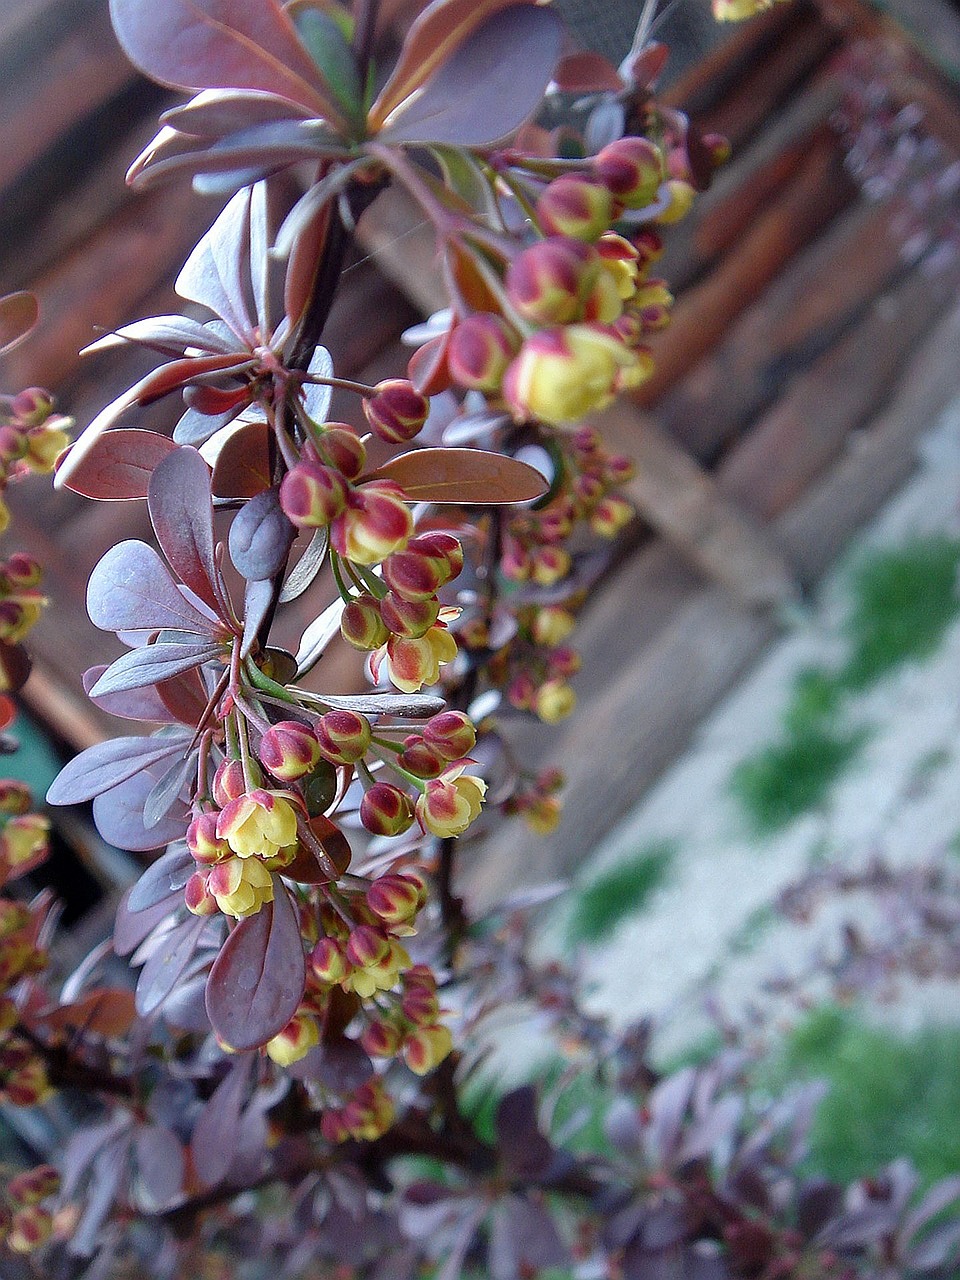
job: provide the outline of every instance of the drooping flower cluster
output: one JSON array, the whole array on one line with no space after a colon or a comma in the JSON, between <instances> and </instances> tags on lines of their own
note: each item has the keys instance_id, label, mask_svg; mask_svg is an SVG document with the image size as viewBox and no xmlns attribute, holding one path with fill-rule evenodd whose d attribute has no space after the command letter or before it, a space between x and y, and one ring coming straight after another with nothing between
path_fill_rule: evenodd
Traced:
<instances>
[{"instance_id":1,"label":"drooping flower cluster","mask_svg":"<svg viewBox=\"0 0 960 1280\"><path fill-rule=\"evenodd\" d=\"M9 1180L0 1193L0 1243L16 1254L29 1254L42 1246L51 1237L54 1221L52 1208L42 1203L56 1195L60 1187L60 1175L52 1165L44 1164L18 1174Z\"/></svg>"},{"instance_id":2,"label":"drooping flower cluster","mask_svg":"<svg viewBox=\"0 0 960 1280\"><path fill-rule=\"evenodd\" d=\"M56 460L68 445L72 420L56 413L53 399L48 392L40 388L29 388L13 396L0 396L0 493L8 483L30 473L47 474L53 471ZM10 519L8 507L0 499L0 533L8 527Z\"/></svg>"}]
</instances>

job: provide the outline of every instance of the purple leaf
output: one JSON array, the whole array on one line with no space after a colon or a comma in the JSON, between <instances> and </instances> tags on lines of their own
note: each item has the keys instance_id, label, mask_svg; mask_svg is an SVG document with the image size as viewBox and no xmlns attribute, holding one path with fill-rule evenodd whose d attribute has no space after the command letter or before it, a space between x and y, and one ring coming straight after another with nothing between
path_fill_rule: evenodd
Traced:
<instances>
[{"instance_id":1,"label":"purple leaf","mask_svg":"<svg viewBox=\"0 0 960 1280\"><path fill-rule=\"evenodd\" d=\"M182 1145L174 1133L167 1127L158 1125L146 1125L137 1130L133 1145L137 1177L138 1199L148 1211L155 1212L165 1208L181 1197L185 1171L185 1157Z\"/></svg>"},{"instance_id":2,"label":"purple leaf","mask_svg":"<svg viewBox=\"0 0 960 1280\"><path fill-rule=\"evenodd\" d=\"M317 528L306 549L285 580L278 602L282 604L296 599L308 589L325 563L328 549L328 534L325 528Z\"/></svg>"},{"instance_id":3,"label":"purple leaf","mask_svg":"<svg viewBox=\"0 0 960 1280\"><path fill-rule=\"evenodd\" d=\"M87 611L95 625L108 631L149 631L173 628L213 636L219 633L219 625L188 603L157 552L147 544L136 540L127 540L116 545L107 552L94 568L87 586Z\"/></svg>"},{"instance_id":4,"label":"purple leaf","mask_svg":"<svg viewBox=\"0 0 960 1280\"><path fill-rule=\"evenodd\" d=\"M90 354L133 344L144 346L171 357L182 356L187 348L195 348L200 351L225 354L234 349L227 341L201 322L184 316L171 315L145 319L122 327L111 333L105 335L82 350L81 354Z\"/></svg>"},{"instance_id":5,"label":"purple leaf","mask_svg":"<svg viewBox=\"0 0 960 1280\"><path fill-rule=\"evenodd\" d=\"M254 326L250 313L246 285L249 278L249 189L243 189L233 197L195 247L176 280L176 291L180 296L205 306L226 321L241 340L253 336Z\"/></svg>"},{"instance_id":6,"label":"purple leaf","mask_svg":"<svg viewBox=\"0 0 960 1280\"><path fill-rule=\"evenodd\" d=\"M223 612L214 547L213 516L209 468L199 453L191 448L181 447L168 455L154 470L148 493L148 510L158 542L170 565L188 587L219 615Z\"/></svg>"},{"instance_id":7,"label":"purple leaf","mask_svg":"<svg viewBox=\"0 0 960 1280\"><path fill-rule=\"evenodd\" d=\"M295 1013L304 990L306 976L305 961L298 919L289 894L278 877L274 879L275 898L254 915L241 920L229 937L213 965L207 985L207 1010L214 1030L220 1039L235 1049L251 1049L260 1046L283 1029Z\"/></svg>"},{"instance_id":8,"label":"purple leaf","mask_svg":"<svg viewBox=\"0 0 960 1280\"><path fill-rule=\"evenodd\" d=\"M552 10L524 5L501 10L475 29L423 88L381 133L382 141L394 144L402 142L446 143L458 146L487 146L514 133L533 113L541 101L561 51L561 21Z\"/></svg>"},{"instance_id":9,"label":"purple leaf","mask_svg":"<svg viewBox=\"0 0 960 1280\"><path fill-rule=\"evenodd\" d=\"M960 1198L960 1175L953 1175L943 1179L931 1188L907 1218L904 1224L904 1234L909 1238L944 1210Z\"/></svg>"},{"instance_id":10,"label":"purple leaf","mask_svg":"<svg viewBox=\"0 0 960 1280\"><path fill-rule=\"evenodd\" d=\"M128 690L100 697L91 698L95 705L109 714L122 718L160 723L174 723L176 718L161 699L155 688L149 686L138 690ZM90 691L107 668L106 664L97 664L83 673L82 680L85 692L90 696Z\"/></svg>"},{"instance_id":11,"label":"purple leaf","mask_svg":"<svg viewBox=\"0 0 960 1280\"><path fill-rule=\"evenodd\" d=\"M32 293L21 291L8 294L0 298L0 355L10 351L26 338L36 324L39 316L38 304L36 298Z\"/></svg>"},{"instance_id":12,"label":"purple leaf","mask_svg":"<svg viewBox=\"0 0 960 1280\"><path fill-rule=\"evenodd\" d=\"M650 1119L647 1133L649 1145L648 1154L650 1159L659 1164L664 1164L671 1160L681 1136L681 1127L696 1081L696 1071L692 1068L686 1068L668 1077L657 1085L651 1093L648 1102L648 1108Z\"/></svg>"},{"instance_id":13,"label":"purple leaf","mask_svg":"<svg viewBox=\"0 0 960 1280\"><path fill-rule=\"evenodd\" d=\"M912 1269L919 1271L934 1271L944 1266L948 1261L955 1262L960 1244L960 1221L946 1221L932 1230L908 1256L907 1261Z\"/></svg>"},{"instance_id":14,"label":"purple leaf","mask_svg":"<svg viewBox=\"0 0 960 1280\"><path fill-rule=\"evenodd\" d=\"M124 654L110 665L91 690L95 696L156 684L199 666L205 661L221 654L220 646L207 644L157 642Z\"/></svg>"},{"instance_id":15,"label":"purple leaf","mask_svg":"<svg viewBox=\"0 0 960 1280\"><path fill-rule=\"evenodd\" d=\"M69 467L69 476L64 486L86 497L97 500L137 500L146 496L153 468L176 447L169 438L154 432L137 429L117 429L97 437L77 465Z\"/></svg>"},{"instance_id":16,"label":"purple leaf","mask_svg":"<svg viewBox=\"0 0 960 1280\"><path fill-rule=\"evenodd\" d=\"M143 815L144 826L149 829L164 818L196 775L197 769L196 753L192 753L185 758L174 761L153 788L144 802Z\"/></svg>"},{"instance_id":17,"label":"purple leaf","mask_svg":"<svg viewBox=\"0 0 960 1280\"><path fill-rule=\"evenodd\" d=\"M244 604L244 627L241 645L241 658L248 656L257 640L260 629L270 612L274 600L273 582L269 579L249 580L246 585Z\"/></svg>"},{"instance_id":18,"label":"purple leaf","mask_svg":"<svg viewBox=\"0 0 960 1280\"><path fill-rule=\"evenodd\" d=\"M191 916L185 921L173 927L147 959L140 973L136 990L136 1007L141 1016L148 1016L156 1011L177 984L192 960L199 944L201 936L208 923L206 918Z\"/></svg>"},{"instance_id":19,"label":"purple leaf","mask_svg":"<svg viewBox=\"0 0 960 1280\"><path fill-rule=\"evenodd\" d=\"M287 98L261 92L224 89L212 89L200 92L189 102L162 113L160 119L162 123L191 136L216 139L254 125L295 118L310 118L311 112L304 106Z\"/></svg>"},{"instance_id":20,"label":"purple leaf","mask_svg":"<svg viewBox=\"0 0 960 1280\"><path fill-rule=\"evenodd\" d=\"M113 935L113 949L118 956L128 956L139 947L158 925L168 918L182 902L182 894L178 891L172 891L168 897L145 910L136 912L131 911L128 906L131 889L124 894L118 906Z\"/></svg>"},{"instance_id":21,"label":"purple leaf","mask_svg":"<svg viewBox=\"0 0 960 1280\"><path fill-rule=\"evenodd\" d=\"M126 896L125 903L128 911L138 913L170 899L171 895L182 889L196 865L185 846L177 843L147 868Z\"/></svg>"},{"instance_id":22,"label":"purple leaf","mask_svg":"<svg viewBox=\"0 0 960 1280\"><path fill-rule=\"evenodd\" d=\"M116 786L146 767L184 751L189 738L184 733L165 736L130 737L108 740L86 749L65 766L49 789L46 800L51 804L74 804L86 801Z\"/></svg>"},{"instance_id":23,"label":"purple leaf","mask_svg":"<svg viewBox=\"0 0 960 1280\"><path fill-rule=\"evenodd\" d=\"M488 1261L491 1280L518 1280L523 1276L534 1274L542 1267L561 1267L569 1264L570 1257L552 1217L543 1205L529 1197L509 1196L497 1204L492 1215Z\"/></svg>"},{"instance_id":24,"label":"purple leaf","mask_svg":"<svg viewBox=\"0 0 960 1280\"><path fill-rule=\"evenodd\" d=\"M287 97L340 126L344 121L323 88L318 71L297 37L295 29L277 0L262 0L253 6L246 0L167 0L162 4L145 4L140 0L111 0L111 16L119 41L134 64L153 79L179 89L225 89L258 90Z\"/></svg>"},{"instance_id":25,"label":"purple leaf","mask_svg":"<svg viewBox=\"0 0 960 1280\"><path fill-rule=\"evenodd\" d=\"M552 1145L540 1131L536 1107L536 1093L534 1087L527 1084L504 1095L497 1106L494 1124L502 1161L511 1176L534 1179L547 1173L553 1163L555 1151Z\"/></svg>"},{"instance_id":26,"label":"purple leaf","mask_svg":"<svg viewBox=\"0 0 960 1280\"><path fill-rule=\"evenodd\" d=\"M229 553L234 566L247 580L260 581L271 579L283 569L297 532L280 505L277 488L271 488L260 493L248 501L234 519L229 532Z\"/></svg>"},{"instance_id":27,"label":"purple leaf","mask_svg":"<svg viewBox=\"0 0 960 1280\"><path fill-rule=\"evenodd\" d=\"M72 1231L68 1251L73 1257L89 1257L97 1250L103 1226L127 1176L130 1147L129 1135L122 1134L100 1149L94 1161L84 1211Z\"/></svg>"},{"instance_id":28,"label":"purple leaf","mask_svg":"<svg viewBox=\"0 0 960 1280\"><path fill-rule=\"evenodd\" d=\"M164 819L149 828L143 822L143 808L145 801L162 775L162 771L145 770L136 774L117 786L95 797L93 804L93 820L102 837L119 848L139 852L153 850L184 836L189 819L189 812L186 806L178 803Z\"/></svg>"},{"instance_id":29,"label":"purple leaf","mask_svg":"<svg viewBox=\"0 0 960 1280\"><path fill-rule=\"evenodd\" d=\"M234 1154L239 1144L242 1109L249 1085L250 1070L253 1058L241 1057L231 1068L204 1106L195 1124L191 1141L191 1152L194 1169L203 1187L210 1188L222 1182L229 1172Z\"/></svg>"}]
</instances>

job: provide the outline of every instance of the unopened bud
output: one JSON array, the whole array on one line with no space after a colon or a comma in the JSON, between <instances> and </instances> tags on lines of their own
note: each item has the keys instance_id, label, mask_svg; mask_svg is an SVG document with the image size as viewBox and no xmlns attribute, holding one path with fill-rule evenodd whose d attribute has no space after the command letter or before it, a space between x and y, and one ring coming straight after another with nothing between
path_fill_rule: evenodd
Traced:
<instances>
[{"instance_id":1,"label":"unopened bud","mask_svg":"<svg viewBox=\"0 0 960 1280\"><path fill-rule=\"evenodd\" d=\"M353 647L362 651L372 651L385 644L390 634L390 630L381 615L381 604L372 595L363 594L346 605L341 616L340 628L344 639Z\"/></svg>"},{"instance_id":2,"label":"unopened bud","mask_svg":"<svg viewBox=\"0 0 960 1280\"><path fill-rule=\"evenodd\" d=\"M659 149L643 137L624 137L607 145L593 159L594 172L621 205L633 209L645 207L654 200L663 177L663 160Z\"/></svg>"},{"instance_id":3,"label":"unopened bud","mask_svg":"<svg viewBox=\"0 0 960 1280\"><path fill-rule=\"evenodd\" d=\"M451 333L447 356L450 374L460 386L493 394L498 392L506 367L519 348L520 339L515 330L500 317L490 313L483 313L468 317L455 327Z\"/></svg>"},{"instance_id":4,"label":"unopened bud","mask_svg":"<svg viewBox=\"0 0 960 1280\"><path fill-rule=\"evenodd\" d=\"M565 324L579 318L583 304L599 274L600 261L595 249L565 235L558 235L539 242L523 250L509 265L506 276L507 293L512 305L525 318L544 325ZM510 354L515 354L516 346Z\"/></svg>"},{"instance_id":5,"label":"unopened bud","mask_svg":"<svg viewBox=\"0 0 960 1280\"><path fill-rule=\"evenodd\" d=\"M401 834L410 827L414 819L414 809L408 794L392 784L379 782L372 785L365 793L361 801L359 812L361 823L372 834L392 837Z\"/></svg>"},{"instance_id":6,"label":"unopened bud","mask_svg":"<svg viewBox=\"0 0 960 1280\"><path fill-rule=\"evenodd\" d=\"M536 216L541 227L549 234L569 236L587 242L593 242L609 227L614 215L614 198L605 183L585 176L569 174L559 177L550 183L541 195L536 206Z\"/></svg>"},{"instance_id":7,"label":"unopened bud","mask_svg":"<svg viewBox=\"0 0 960 1280\"><path fill-rule=\"evenodd\" d=\"M350 481L356 480L362 473L366 465L366 447L353 427L343 423L326 423L320 438L315 447L322 460Z\"/></svg>"},{"instance_id":8,"label":"unopened bud","mask_svg":"<svg viewBox=\"0 0 960 1280\"><path fill-rule=\"evenodd\" d=\"M342 474L330 467L302 462L294 466L284 477L280 487L279 496L281 507L291 522L298 527L315 528L328 526L343 511L347 501L348 487Z\"/></svg>"},{"instance_id":9,"label":"unopened bud","mask_svg":"<svg viewBox=\"0 0 960 1280\"><path fill-rule=\"evenodd\" d=\"M364 413L373 431L383 439L391 443L402 443L415 437L422 429L429 413L429 403L426 397L416 390L412 383L405 379L389 379L378 384L372 397L363 401Z\"/></svg>"},{"instance_id":10,"label":"unopened bud","mask_svg":"<svg viewBox=\"0 0 960 1280\"><path fill-rule=\"evenodd\" d=\"M476 730L470 718L463 712L453 710L443 712L427 721L422 730L423 739L448 761L463 759L468 755L476 744Z\"/></svg>"},{"instance_id":11,"label":"unopened bud","mask_svg":"<svg viewBox=\"0 0 960 1280\"><path fill-rule=\"evenodd\" d=\"M310 773L322 757L317 735L307 725L294 721L282 721L270 727L262 736L257 753L262 764L276 777L285 781L294 781Z\"/></svg>"},{"instance_id":12,"label":"unopened bud","mask_svg":"<svg viewBox=\"0 0 960 1280\"><path fill-rule=\"evenodd\" d=\"M345 709L330 711L323 716L317 725L316 734L321 754L333 764L349 764L361 759L369 747L372 735L370 723L365 717L354 711Z\"/></svg>"}]
</instances>

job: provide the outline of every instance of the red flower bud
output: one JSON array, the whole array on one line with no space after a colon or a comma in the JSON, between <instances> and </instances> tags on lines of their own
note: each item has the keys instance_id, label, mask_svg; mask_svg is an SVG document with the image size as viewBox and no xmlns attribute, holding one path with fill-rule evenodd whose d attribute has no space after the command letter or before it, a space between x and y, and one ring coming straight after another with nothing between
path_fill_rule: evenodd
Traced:
<instances>
[{"instance_id":1,"label":"red flower bud","mask_svg":"<svg viewBox=\"0 0 960 1280\"><path fill-rule=\"evenodd\" d=\"M351 601L345 608L341 616L340 628L344 639L353 647L363 651L375 650L385 643L389 637L390 629L381 616L381 604L372 595L364 594Z\"/></svg>"},{"instance_id":2,"label":"red flower bud","mask_svg":"<svg viewBox=\"0 0 960 1280\"><path fill-rule=\"evenodd\" d=\"M10 556L3 565L2 573L11 588L30 588L38 585L42 577L42 568L37 560L23 552L16 552Z\"/></svg>"},{"instance_id":3,"label":"red flower bud","mask_svg":"<svg viewBox=\"0 0 960 1280\"><path fill-rule=\"evenodd\" d=\"M390 950L389 942L382 930L372 925L359 925L351 930L346 946L346 957L356 968L367 968L386 958Z\"/></svg>"},{"instance_id":4,"label":"red flower bud","mask_svg":"<svg viewBox=\"0 0 960 1280\"><path fill-rule=\"evenodd\" d=\"M622 205L632 209L645 207L654 200L663 177L663 160L659 149L643 137L624 137L607 145L593 159L594 173Z\"/></svg>"},{"instance_id":5,"label":"red flower bud","mask_svg":"<svg viewBox=\"0 0 960 1280\"><path fill-rule=\"evenodd\" d=\"M461 759L468 755L476 743L476 730L468 716L463 712L450 710L433 717L424 725L422 732L424 740L448 761Z\"/></svg>"},{"instance_id":6,"label":"red flower bud","mask_svg":"<svg viewBox=\"0 0 960 1280\"><path fill-rule=\"evenodd\" d=\"M209 890L207 873L197 872L190 877L184 889L185 904L190 912L199 916L207 916L215 914L219 909L217 899Z\"/></svg>"},{"instance_id":7,"label":"red flower bud","mask_svg":"<svg viewBox=\"0 0 960 1280\"><path fill-rule=\"evenodd\" d=\"M322 757L317 735L306 725L293 721L283 721L274 725L264 733L259 744L258 755L261 762L275 777L287 781L294 781L311 772Z\"/></svg>"},{"instance_id":8,"label":"red flower bud","mask_svg":"<svg viewBox=\"0 0 960 1280\"><path fill-rule=\"evenodd\" d=\"M356 480L362 473L366 464L366 447L354 428L345 423L328 423L324 425L322 436L314 447L320 459L340 473L349 481Z\"/></svg>"},{"instance_id":9,"label":"red flower bud","mask_svg":"<svg viewBox=\"0 0 960 1280\"><path fill-rule=\"evenodd\" d=\"M366 753L371 741L371 729L369 721L357 712L345 709L331 711L325 714L318 723L316 733L321 754L334 764L347 764L356 762Z\"/></svg>"},{"instance_id":10,"label":"red flower bud","mask_svg":"<svg viewBox=\"0 0 960 1280\"><path fill-rule=\"evenodd\" d=\"M392 1023L379 1020L372 1023L365 1028L360 1039L360 1043L367 1053L374 1057L391 1058L398 1052L403 1038L399 1029Z\"/></svg>"},{"instance_id":11,"label":"red flower bud","mask_svg":"<svg viewBox=\"0 0 960 1280\"><path fill-rule=\"evenodd\" d=\"M439 600L434 597L414 601L406 600L390 591L380 602L380 616L387 630L381 643L385 643L390 633L409 638L417 638L422 636L437 622L440 606Z\"/></svg>"},{"instance_id":12,"label":"red flower bud","mask_svg":"<svg viewBox=\"0 0 960 1280\"><path fill-rule=\"evenodd\" d=\"M219 766L214 777L213 788L213 795L218 805L223 806L245 794L247 790L246 779L241 760L224 760Z\"/></svg>"},{"instance_id":13,"label":"red flower bud","mask_svg":"<svg viewBox=\"0 0 960 1280\"><path fill-rule=\"evenodd\" d=\"M332 985L340 982L348 973L348 966L342 947L335 939L328 937L321 937L310 953L309 962L312 972L321 982Z\"/></svg>"},{"instance_id":14,"label":"red flower bud","mask_svg":"<svg viewBox=\"0 0 960 1280\"><path fill-rule=\"evenodd\" d=\"M280 486L280 504L290 521L298 527L314 528L327 526L343 511L347 501L348 487L342 474L332 468L301 461L285 475Z\"/></svg>"},{"instance_id":15,"label":"red flower bud","mask_svg":"<svg viewBox=\"0 0 960 1280\"><path fill-rule=\"evenodd\" d=\"M536 205L536 216L541 227L549 234L569 236L587 242L595 241L609 226L614 216L614 199L606 184L585 176L568 174L557 178L547 186Z\"/></svg>"},{"instance_id":16,"label":"red flower bud","mask_svg":"<svg viewBox=\"0 0 960 1280\"><path fill-rule=\"evenodd\" d=\"M498 391L507 366L519 348L520 340L515 330L500 317L490 313L483 313L468 317L454 328L451 334L448 349L448 365L451 376L462 387L493 393Z\"/></svg>"},{"instance_id":17,"label":"red flower bud","mask_svg":"<svg viewBox=\"0 0 960 1280\"><path fill-rule=\"evenodd\" d=\"M599 274L600 260L595 250L575 239L560 235L539 242L525 249L510 263L506 275L506 289L511 303L522 316L539 324L564 324L579 318L583 304ZM517 352L514 346L511 356Z\"/></svg>"},{"instance_id":18,"label":"red flower bud","mask_svg":"<svg viewBox=\"0 0 960 1280\"><path fill-rule=\"evenodd\" d=\"M411 735L405 742L404 750L399 754L397 762L400 767L417 777L427 779L437 777L443 770L447 762L439 752L419 735Z\"/></svg>"},{"instance_id":19,"label":"red flower bud","mask_svg":"<svg viewBox=\"0 0 960 1280\"><path fill-rule=\"evenodd\" d=\"M230 855L230 848L225 839L218 838L216 832L218 817L217 813L209 812L197 815L192 821L187 829L186 838L187 847L196 861L205 865L213 865Z\"/></svg>"},{"instance_id":20,"label":"red flower bud","mask_svg":"<svg viewBox=\"0 0 960 1280\"><path fill-rule=\"evenodd\" d=\"M424 426L429 412L429 403L426 397L416 390L411 382L405 379L391 379L378 383L373 397L363 400L364 413L373 431L383 439L391 443L402 443L415 437Z\"/></svg>"},{"instance_id":21,"label":"red flower bud","mask_svg":"<svg viewBox=\"0 0 960 1280\"><path fill-rule=\"evenodd\" d=\"M331 524L330 539L333 550L357 563L368 565L377 563L405 545L413 533L413 519L401 487L390 480L375 480L349 492L346 510Z\"/></svg>"},{"instance_id":22,"label":"red flower bud","mask_svg":"<svg viewBox=\"0 0 960 1280\"><path fill-rule=\"evenodd\" d=\"M366 893L366 901L371 910L384 922L391 925L402 923L415 916L420 906L420 887L416 881L402 874L388 874L380 877L369 886Z\"/></svg>"},{"instance_id":23,"label":"red flower bud","mask_svg":"<svg viewBox=\"0 0 960 1280\"><path fill-rule=\"evenodd\" d=\"M55 402L51 394L44 389L36 387L30 387L18 393L13 399L12 408L14 414L21 424L27 427L38 426L45 422L53 410Z\"/></svg>"},{"instance_id":24,"label":"red flower bud","mask_svg":"<svg viewBox=\"0 0 960 1280\"><path fill-rule=\"evenodd\" d=\"M393 784L377 782L364 793L358 813L365 829L375 835L394 836L401 834L411 826L414 818L414 807L408 795Z\"/></svg>"}]
</instances>

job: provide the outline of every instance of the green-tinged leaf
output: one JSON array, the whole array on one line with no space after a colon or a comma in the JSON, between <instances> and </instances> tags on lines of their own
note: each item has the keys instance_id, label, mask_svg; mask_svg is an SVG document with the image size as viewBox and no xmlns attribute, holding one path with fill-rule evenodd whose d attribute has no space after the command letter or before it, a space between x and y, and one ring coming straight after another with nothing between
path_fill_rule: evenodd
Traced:
<instances>
[{"instance_id":1,"label":"green-tinged leaf","mask_svg":"<svg viewBox=\"0 0 960 1280\"><path fill-rule=\"evenodd\" d=\"M326 559L328 547L328 534L326 529L317 529L303 554L287 577L279 598L279 603L283 604L296 599L308 589L320 571Z\"/></svg>"},{"instance_id":2,"label":"green-tinged leaf","mask_svg":"<svg viewBox=\"0 0 960 1280\"><path fill-rule=\"evenodd\" d=\"M411 26L394 70L381 90L368 115L368 126L372 132L381 129L389 116L400 104L408 99L444 64L475 29L492 16L505 8L533 4L536 0L433 0Z\"/></svg>"},{"instance_id":3,"label":"green-tinged leaf","mask_svg":"<svg viewBox=\"0 0 960 1280\"><path fill-rule=\"evenodd\" d=\"M0 298L0 355L6 353L27 337L37 322L39 313L37 301L34 295L28 292L21 291L12 293Z\"/></svg>"},{"instance_id":4,"label":"green-tinged leaf","mask_svg":"<svg viewBox=\"0 0 960 1280\"><path fill-rule=\"evenodd\" d=\"M414 98L408 100L392 114L380 133L384 143L447 143L459 146L487 146L511 136L535 112L550 81L561 47L562 26L556 13L549 9L515 6L492 15L464 39Z\"/></svg>"},{"instance_id":5,"label":"green-tinged leaf","mask_svg":"<svg viewBox=\"0 0 960 1280\"><path fill-rule=\"evenodd\" d=\"M357 121L362 107L362 90L353 53L339 23L329 14L315 8L304 7L291 15L299 36L340 106L349 118Z\"/></svg>"},{"instance_id":6,"label":"green-tinged leaf","mask_svg":"<svg viewBox=\"0 0 960 1280\"><path fill-rule=\"evenodd\" d=\"M497 206L492 187L480 163L471 153L461 148L448 146L433 146L431 150L440 165L446 182L465 202L496 226Z\"/></svg>"},{"instance_id":7,"label":"green-tinged leaf","mask_svg":"<svg viewBox=\"0 0 960 1280\"><path fill-rule=\"evenodd\" d=\"M464 505L496 505L534 501L547 491L547 482L538 470L516 459L480 450L452 448L432 448L410 451L387 462L373 474L378 478L388 478L399 484L412 501Z\"/></svg>"},{"instance_id":8,"label":"green-tinged leaf","mask_svg":"<svg viewBox=\"0 0 960 1280\"><path fill-rule=\"evenodd\" d=\"M154 468L178 446L169 438L155 432L138 429L116 429L97 437L77 467L69 469L65 487L90 499L108 501L145 499ZM58 468L68 458L73 445L59 459Z\"/></svg>"}]
</instances>

